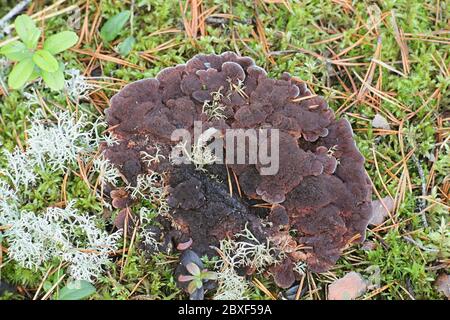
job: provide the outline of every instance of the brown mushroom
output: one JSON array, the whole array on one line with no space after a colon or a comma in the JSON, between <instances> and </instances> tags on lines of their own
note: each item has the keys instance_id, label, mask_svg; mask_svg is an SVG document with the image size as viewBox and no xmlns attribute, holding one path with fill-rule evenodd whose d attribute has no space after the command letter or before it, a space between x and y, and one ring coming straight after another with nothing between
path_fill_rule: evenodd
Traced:
<instances>
[{"instance_id":1,"label":"brown mushroom","mask_svg":"<svg viewBox=\"0 0 450 320\"><path fill-rule=\"evenodd\" d=\"M106 113L111 132L118 137L119 144L107 148L106 157L117 166L125 178L132 184L136 184L136 177L151 170L165 174L172 225L192 241L192 249L200 255L216 253L210 246L218 246L220 240L234 235L246 226L260 239L269 238L286 239L288 230L296 230L295 236L289 236L291 249L294 242L307 248L300 254L291 251L287 260L272 269L277 283L286 287L295 276L288 270L299 259L305 259L312 271L326 271L335 264L343 247L357 235L360 242L364 240L365 230L371 215L371 185L364 169L364 158L357 149L349 122L344 119L337 120L324 99L311 94L305 84L286 73L278 80L272 79L248 57L240 57L233 53L218 55L198 55L183 65L165 69L154 79L148 79L129 84L111 99L111 106ZM195 170L193 165L174 165L168 161L170 148L176 143L169 140L173 130L182 128L192 132L196 120L203 120L203 128L214 127L222 131L228 128L266 128L279 130L280 166L277 175L262 176L260 164L229 165L228 169L222 164L209 165L206 172ZM224 112L224 119L209 121L202 112L203 105L218 90L221 94L220 99ZM150 168L140 157L141 152L151 153L150 146L161 145L164 158ZM229 176L236 175L242 197L234 186L230 196ZM278 205L273 210L254 207L255 201ZM266 220L271 221L272 226L267 226Z\"/></svg>"}]
</instances>

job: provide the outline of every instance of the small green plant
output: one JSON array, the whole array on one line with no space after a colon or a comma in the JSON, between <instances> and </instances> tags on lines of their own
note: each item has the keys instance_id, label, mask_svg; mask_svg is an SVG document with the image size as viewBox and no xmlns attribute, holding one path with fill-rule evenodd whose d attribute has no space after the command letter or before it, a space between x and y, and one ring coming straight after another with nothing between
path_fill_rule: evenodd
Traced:
<instances>
[{"instance_id":1,"label":"small green plant","mask_svg":"<svg viewBox=\"0 0 450 320\"><path fill-rule=\"evenodd\" d=\"M56 91L61 90L64 86L64 64L56 59L55 55L64 51L75 45L78 40L78 36L73 31L64 31L51 36L46 39L41 47L37 46L41 35L41 30L37 28L33 20L28 15L19 15L15 21L15 29L21 41L13 41L0 49L0 53L16 63L9 75L8 80L8 84L11 88L16 89L23 87L27 82L41 77L49 88Z\"/></svg>"},{"instance_id":2,"label":"small green plant","mask_svg":"<svg viewBox=\"0 0 450 320\"><path fill-rule=\"evenodd\" d=\"M64 287L60 291L58 297L57 295L57 300L81 300L86 298L90 296L96 292L95 288L90 282L83 280L78 280L69 283Z\"/></svg>"},{"instance_id":3,"label":"small green plant","mask_svg":"<svg viewBox=\"0 0 450 320\"><path fill-rule=\"evenodd\" d=\"M108 43L112 41L117 38L117 37L121 32L125 25L128 21L130 17L131 13L129 10L125 10L110 18L106 22L102 27L100 31L100 35L103 40Z\"/></svg>"},{"instance_id":4,"label":"small green plant","mask_svg":"<svg viewBox=\"0 0 450 320\"><path fill-rule=\"evenodd\" d=\"M209 271L206 269L201 270L197 264L191 262L186 265L186 268L190 275L180 275L178 279L179 282L189 282L187 289L188 293L192 296L196 295L196 292L201 291L201 295L203 295L203 286L204 282L211 280L217 280L217 275L215 272Z\"/></svg>"},{"instance_id":5,"label":"small green plant","mask_svg":"<svg viewBox=\"0 0 450 320\"><path fill-rule=\"evenodd\" d=\"M122 56L126 56L130 53L133 48L135 44L136 40L133 36L133 28L132 21L133 15L131 10L125 10L110 18L106 22L102 27L100 31L100 35L103 40L107 43L109 43L116 39L122 31L127 22L130 21L131 27L131 35L129 36L123 41L118 44L117 49L118 53Z\"/></svg>"}]
</instances>

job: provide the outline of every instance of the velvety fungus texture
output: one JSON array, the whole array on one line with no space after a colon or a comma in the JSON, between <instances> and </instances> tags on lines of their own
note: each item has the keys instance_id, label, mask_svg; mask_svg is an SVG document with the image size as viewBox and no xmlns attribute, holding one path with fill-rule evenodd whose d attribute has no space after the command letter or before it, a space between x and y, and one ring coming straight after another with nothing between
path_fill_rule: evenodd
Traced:
<instances>
[{"instance_id":1,"label":"velvety fungus texture","mask_svg":"<svg viewBox=\"0 0 450 320\"><path fill-rule=\"evenodd\" d=\"M356 147L350 123L344 119L337 120L324 99L311 93L303 82L284 73L279 80L272 79L248 57L240 57L232 52L219 55L197 55L185 64L163 69L155 79L146 79L129 84L111 99L111 108L106 110L108 125L120 143L106 148L105 155L120 171L129 184L136 185L138 176L156 172L163 177L170 212L164 218L171 222L163 224L162 233L171 236L175 244L192 239L191 249L199 255L216 253L210 246L219 246L219 241L235 235L246 227L261 241L269 238L282 260L269 268L278 286L289 287L298 275L292 270L295 263L304 260L312 271L323 272L333 266L350 240L362 241L371 215L371 185L363 167L364 159ZM186 129L193 133L194 121L202 121L204 128L215 128L224 133L226 129L251 128L279 129L279 147L280 161L278 173L274 175L261 175L261 164L214 164L205 166L204 170L197 170L193 164L173 165L168 158L175 143L170 138L174 129ZM121 189L112 193L116 207L124 207L132 203ZM204 110L204 106L213 102L220 107L220 117L213 117ZM156 161L145 161L144 155L154 155L164 155Z\"/></svg>"}]
</instances>

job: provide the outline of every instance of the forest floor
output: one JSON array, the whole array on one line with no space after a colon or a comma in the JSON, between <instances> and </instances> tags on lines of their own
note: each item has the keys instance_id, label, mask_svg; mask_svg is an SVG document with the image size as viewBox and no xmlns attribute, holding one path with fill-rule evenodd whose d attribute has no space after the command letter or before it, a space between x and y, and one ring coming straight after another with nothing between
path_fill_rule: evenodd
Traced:
<instances>
[{"instance_id":1,"label":"forest floor","mask_svg":"<svg viewBox=\"0 0 450 320\"><path fill-rule=\"evenodd\" d=\"M40 81L32 81L20 90L8 89L6 83L12 65L5 57L0 62L0 144L2 150L25 149L33 114L42 109L49 115L66 110L90 122L102 119L110 98L128 83L155 76L161 69L184 63L198 53L220 53L228 51L251 57L275 79L285 71L305 81L312 92L325 97L338 118L345 117L352 125L358 148L366 159L365 167L373 185L373 200L391 197L394 202L392 211L381 224L368 226L365 243L346 248L336 266L328 272L319 274L306 271L301 284L305 289L298 299L326 299L329 284L354 270L371 281L371 285L360 299L442 299L446 297L434 286L437 277L448 272L450 263L449 199L450 173L450 50L449 9L445 0L398 0L378 1L316 0L299 1L279 0L232 1L206 0L202 1L154 0L119 1L109 0L31 1L23 11L33 17L46 36L65 30L74 30L80 38L76 46L60 55L67 71L66 79L77 78L85 88L68 83L62 92L51 91ZM173 273L177 260L175 255L158 254L149 257L139 250L138 239L121 241L105 271L94 282L95 292L90 299L179 299L187 297L176 285ZM50 206L64 207L73 199L77 209L91 214L99 225L111 225L118 212L106 208L95 194L96 178L81 160L70 165L67 170L49 174L44 168L34 188L15 190L28 200L22 206L28 211L37 213ZM0 235L0 280L17 288L16 293L5 293L3 299L55 298L69 280L64 274L67 264L49 259L34 269L27 269L9 254L11 244ZM250 279L247 297L251 299L281 298L282 291L268 278L258 275ZM113 41L105 43L100 36L101 27L108 19L125 10L131 10L131 18ZM14 28L6 32L13 19L0 28L0 48L16 35ZM0 0L0 19L16 5L16 1ZM86 93L83 99L72 99L68 89ZM125 39L135 42L129 52L123 52ZM0 154L0 168L8 168L7 156ZM0 226L0 232L8 227Z\"/></svg>"}]
</instances>

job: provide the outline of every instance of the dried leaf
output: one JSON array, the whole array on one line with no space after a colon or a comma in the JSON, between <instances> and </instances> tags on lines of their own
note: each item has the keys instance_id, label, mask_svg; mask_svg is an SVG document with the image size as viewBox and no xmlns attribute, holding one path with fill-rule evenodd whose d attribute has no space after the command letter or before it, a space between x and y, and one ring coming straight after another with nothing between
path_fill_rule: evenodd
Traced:
<instances>
[{"instance_id":1,"label":"dried leaf","mask_svg":"<svg viewBox=\"0 0 450 320\"><path fill-rule=\"evenodd\" d=\"M342 278L335 281L328 287L328 300L351 300L355 299L359 297L365 293L367 289L367 283L362 276L358 273L354 272L350 272Z\"/></svg>"},{"instance_id":2,"label":"dried leaf","mask_svg":"<svg viewBox=\"0 0 450 320\"><path fill-rule=\"evenodd\" d=\"M372 204L372 217L369 222L370 225L379 225L383 223L385 219L389 216L389 212L393 212L394 208L394 200L392 197L388 196L384 198L383 197L382 201L378 200L373 201ZM389 211L385 210L388 209ZM384 207L383 205L384 202Z\"/></svg>"},{"instance_id":3,"label":"dried leaf","mask_svg":"<svg viewBox=\"0 0 450 320\"><path fill-rule=\"evenodd\" d=\"M372 121L372 127L376 128L387 129L385 130L390 130L390 126L388 122L384 117L377 113Z\"/></svg>"},{"instance_id":4,"label":"dried leaf","mask_svg":"<svg viewBox=\"0 0 450 320\"><path fill-rule=\"evenodd\" d=\"M191 262L186 265L186 269L187 269L189 273L195 276L200 274L201 272L200 268L194 263Z\"/></svg>"},{"instance_id":5,"label":"dried leaf","mask_svg":"<svg viewBox=\"0 0 450 320\"><path fill-rule=\"evenodd\" d=\"M439 275L436 280L435 282L435 286L439 292L440 292L445 295L449 300L450 298L450 276L444 273L440 275Z\"/></svg>"}]
</instances>

